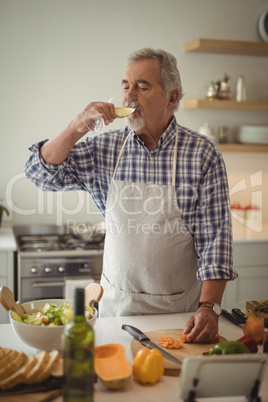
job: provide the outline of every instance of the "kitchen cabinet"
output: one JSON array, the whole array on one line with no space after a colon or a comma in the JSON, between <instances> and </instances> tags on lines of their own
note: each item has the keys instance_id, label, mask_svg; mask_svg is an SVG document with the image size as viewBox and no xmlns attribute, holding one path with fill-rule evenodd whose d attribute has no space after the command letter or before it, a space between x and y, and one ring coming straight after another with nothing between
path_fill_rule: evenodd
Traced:
<instances>
[{"instance_id":1,"label":"kitchen cabinet","mask_svg":"<svg viewBox=\"0 0 268 402\"><path fill-rule=\"evenodd\" d=\"M238 272L239 276L236 280L227 282L222 304L223 308L230 310L235 307L242 309L246 309L246 301L257 300L264 300L268 299L268 238L260 239L250 238L252 239L242 239L234 240L233 249L234 269Z\"/></svg>"},{"instance_id":2,"label":"kitchen cabinet","mask_svg":"<svg viewBox=\"0 0 268 402\"><path fill-rule=\"evenodd\" d=\"M15 238L13 232L11 228L0 228L0 286L7 286L14 293L14 253L16 249L16 245ZM8 312L0 305L0 323L8 323L9 321Z\"/></svg>"},{"instance_id":3,"label":"kitchen cabinet","mask_svg":"<svg viewBox=\"0 0 268 402\"><path fill-rule=\"evenodd\" d=\"M259 56L268 57L268 43L226 40L204 39L197 39L190 42L186 43L184 48L185 52L208 53ZM238 111L242 110L255 111L268 111L268 101L253 101L239 102L227 100L193 99L183 101L183 107L186 109L197 109L228 110L233 110ZM219 147L222 152L268 152L268 145L246 144L219 144Z\"/></svg>"}]
</instances>

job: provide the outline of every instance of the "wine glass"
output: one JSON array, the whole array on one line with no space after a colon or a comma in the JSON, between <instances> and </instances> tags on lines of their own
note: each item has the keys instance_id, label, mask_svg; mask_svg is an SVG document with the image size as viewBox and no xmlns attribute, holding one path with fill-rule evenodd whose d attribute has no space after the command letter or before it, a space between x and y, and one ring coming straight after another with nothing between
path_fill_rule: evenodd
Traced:
<instances>
[{"instance_id":1,"label":"wine glass","mask_svg":"<svg viewBox=\"0 0 268 402\"><path fill-rule=\"evenodd\" d=\"M122 93L118 93L109 99L108 103L113 103L115 107L115 112L118 118L123 118L128 116L132 114L135 110L135 108L131 107L124 107L122 104L123 100L122 97Z\"/></svg>"},{"instance_id":2,"label":"wine glass","mask_svg":"<svg viewBox=\"0 0 268 402\"><path fill-rule=\"evenodd\" d=\"M97 133L102 131L104 127L104 120L101 114L101 113L98 112L94 110L85 110L86 115L87 114L85 122L86 127L91 131ZM132 114L135 110L135 108L131 107L124 107L122 104L122 93L117 93L117 94L113 96L109 99L108 103L113 103L115 107L115 112L117 116L117 118L124 118Z\"/></svg>"}]
</instances>

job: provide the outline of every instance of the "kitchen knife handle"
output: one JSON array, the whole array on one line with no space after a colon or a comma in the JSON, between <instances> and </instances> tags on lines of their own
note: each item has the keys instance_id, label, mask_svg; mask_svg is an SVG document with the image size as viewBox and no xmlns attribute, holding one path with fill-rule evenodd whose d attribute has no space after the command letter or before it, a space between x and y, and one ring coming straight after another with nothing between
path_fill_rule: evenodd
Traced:
<instances>
[{"instance_id":1,"label":"kitchen knife handle","mask_svg":"<svg viewBox=\"0 0 268 402\"><path fill-rule=\"evenodd\" d=\"M239 318L244 324L247 320L247 317L245 315L240 309L234 308L232 309L232 313L235 317Z\"/></svg>"},{"instance_id":2,"label":"kitchen knife handle","mask_svg":"<svg viewBox=\"0 0 268 402\"><path fill-rule=\"evenodd\" d=\"M243 322L227 311L223 309L222 308L222 313L220 314L230 321L235 324L239 326L241 325L239 324L244 324L244 322Z\"/></svg>"},{"instance_id":3,"label":"kitchen knife handle","mask_svg":"<svg viewBox=\"0 0 268 402\"><path fill-rule=\"evenodd\" d=\"M140 342L145 340L149 340L149 338L142 332L138 329L132 326L128 325L122 325L122 329L127 331L132 337Z\"/></svg>"}]
</instances>

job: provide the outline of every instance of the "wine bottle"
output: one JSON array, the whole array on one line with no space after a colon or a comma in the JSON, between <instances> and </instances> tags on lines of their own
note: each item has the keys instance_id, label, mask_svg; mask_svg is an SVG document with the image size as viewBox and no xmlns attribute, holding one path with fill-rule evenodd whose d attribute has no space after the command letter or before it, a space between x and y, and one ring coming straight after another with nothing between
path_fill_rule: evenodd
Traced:
<instances>
[{"instance_id":1,"label":"wine bottle","mask_svg":"<svg viewBox=\"0 0 268 402\"><path fill-rule=\"evenodd\" d=\"M84 289L76 288L75 293L75 298L74 317L72 322L66 325L62 338L64 369L64 375L63 394L64 402L93 402L94 380L94 333L92 328L87 323L85 317L84 294Z\"/></svg>"}]
</instances>

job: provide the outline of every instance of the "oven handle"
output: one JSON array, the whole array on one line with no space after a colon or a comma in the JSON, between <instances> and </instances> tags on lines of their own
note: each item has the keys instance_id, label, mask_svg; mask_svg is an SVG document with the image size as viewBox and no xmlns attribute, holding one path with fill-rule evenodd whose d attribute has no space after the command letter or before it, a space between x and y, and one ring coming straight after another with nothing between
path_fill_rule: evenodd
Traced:
<instances>
[{"instance_id":1,"label":"oven handle","mask_svg":"<svg viewBox=\"0 0 268 402\"><path fill-rule=\"evenodd\" d=\"M32 283L32 287L36 288L43 287L57 287L61 286L63 287L65 286L65 282L63 281L59 281L61 282L44 282Z\"/></svg>"}]
</instances>

